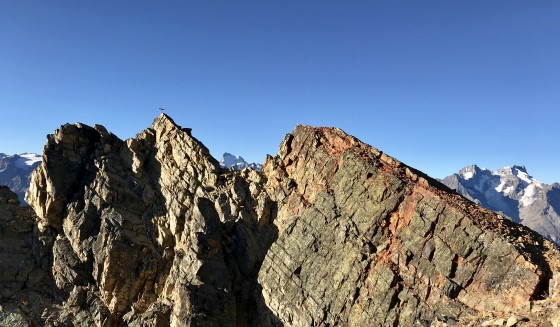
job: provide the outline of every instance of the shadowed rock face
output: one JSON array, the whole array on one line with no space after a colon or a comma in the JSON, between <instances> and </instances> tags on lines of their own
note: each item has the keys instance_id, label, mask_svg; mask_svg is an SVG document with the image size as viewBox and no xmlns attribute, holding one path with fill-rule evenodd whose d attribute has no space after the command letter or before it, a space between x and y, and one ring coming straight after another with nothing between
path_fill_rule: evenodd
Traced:
<instances>
[{"instance_id":1,"label":"shadowed rock face","mask_svg":"<svg viewBox=\"0 0 560 327\"><path fill-rule=\"evenodd\" d=\"M26 326L33 316L40 316L44 307L50 306L52 302L53 282L51 276L51 256L42 244L47 240L38 233L36 225L36 216L30 208L19 206L18 196L6 186L0 186L0 326Z\"/></svg>"},{"instance_id":2,"label":"shadowed rock face","mask_svg":"<svg viewBox=\"0 0 560 327\"><path fill-rule=\"evenodd\" d=\"M48 137L42 165L35 171L26 200L37 213L37 235L48 241L38 243L48 259L54 293L45 295L51 302L39 304L41 316L13 311L22 319L35 320L47 325L110 326L324 326L328 325L379 326L411 326L436 324L478 324L485 315L508 317L514 313L532 320L531 308L541 307L540 319L556 319L548 304L558 300L559 251L543 238L461 198L442 185L335 128L298 127L282 142L278 156L267 158L263 171L245 170L239 172L221 169L205 147L166 115L159 116L150 128L124 142L100 126L65 125Z\"/></svg>"}]
</instances>

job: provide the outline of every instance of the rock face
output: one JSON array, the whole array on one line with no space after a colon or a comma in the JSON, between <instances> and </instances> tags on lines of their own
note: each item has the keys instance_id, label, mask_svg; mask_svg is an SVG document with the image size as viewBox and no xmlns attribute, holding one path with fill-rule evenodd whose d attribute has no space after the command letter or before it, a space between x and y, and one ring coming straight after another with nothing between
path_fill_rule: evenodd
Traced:
<instances>
[{"instance_id":1,"label":"rock face","mask_svg":"<svg viewBox=\"0 0 560 327\"><path fill-rule=\"evenodd\" d=\"M552 185L548 185L539 181L528 174L524 166L505 167L494 171L482 169L474 165L463 168L458 174L454 174L443 179L443 183L467 198L491 210L505 214L514 221L522 224L536 231L556 243L560 245L560 185L556 183Z\"/></svg>"},{"instance_id":2,"label":"rock face","mask_svg":"<svg viewBox=\"0 0 560 327\"><path fill-rule=\"evenodd\" d=\"M36 216L29 207L20 207L18 197L6 186L0 186L0 326L26 326L37 320L44 307L51 304L50 298L53 293L51 273L51 257L44 249L43 243L46 239L39 235L36 225Z\"/></svg>"},{"instance_id":3,"label":"rock face","mask_svg":"<svg viewBox=\"0 0 560 327\"><path fill-rule=\"evenodd\" d=\"M150 127L132 139L122 141L101 126L65 125L48 137L42 165L34 172L27 200L38 216L35 230L40 255L20 259L28 263L45 257L52 293L42 290L44 299L32 305L40 315L5 308L5 315L17 320L52 326L382 326L477 325L489 317L507 319L514 314L521 320L551 324L556 316L554 305L559 299L560 254L554 245L526 228L515 224L460 197L442 185L339 130L298 126L282 143L278 156L267 158L263 171L222 169L198 140L163 114ZM30 291L27 284L18 286L21 292ZM13 294L5 295L11 301L17 301Z\"/></svg>"},{"instance_id":4,"label":"rock face","mask_svg":"<svg viewBox=\"0 0 560 327\"><path fill-rule=\"evenodd\" d=\"M27 200L39 215L39 230L52 231L56 236L53 248L53 275L56 286L66 297L86 298L96 303L96 309L85 316L79 310L55 319L67 324L119 325L124 323L134 325L201 325L230 326L250 323L255 319L253 290L256 286L258 268L270 244L276 237L275 227L266 220L272 209L270 201L262 190L263 176L253 171L239 174L222 170L203 145L190 135L190 131L179 127L168 116L162 115L146 130L133 139L123 142L100 126L65 125L48 137L44 152L44 162L34 174Z\"/></svg>"},{"instance_id":5,"label":"rock face","mask_svg":"<svg viewBox=\"0 0 560 327\"><path fill-rule=\"evenodd\" d=\"M263 263L259 277L266 303L282 321L291 325L305 326L309 325L396 326L429 325L435 321L447 323L474 324L477 316L486 313L527 312L530 301L550 296L558 297L558 251L553 245L534 233L451 193L446 187L336 129L299 127L283 141L279 155L265 162L264 172L268 179L267 189L280 209L275 223L279 228L279 238L272 246Z\"/></svg>"}]
</instances>

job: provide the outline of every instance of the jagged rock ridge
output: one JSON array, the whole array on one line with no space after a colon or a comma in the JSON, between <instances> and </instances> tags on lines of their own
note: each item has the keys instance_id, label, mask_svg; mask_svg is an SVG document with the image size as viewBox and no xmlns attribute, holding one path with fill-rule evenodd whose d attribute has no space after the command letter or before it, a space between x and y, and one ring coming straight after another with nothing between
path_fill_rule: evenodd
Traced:
<instances>
[{"instance_id":1,"label":"jagged rock ridge","mask_svg":"<svg viewBox=\"0 0 560 327\"><path fill-rule=\"evenodd\" d=\"M254 171L243 176L223 171L202 144L190 135L190 130L181 128L165 115L161 115L148 130L124 142L100 126L66 125L49 137L44 152L44 164L35 172L27 199L38 214L40 230L50 231L56 235L53 248L53 264L54 280L63 297L82 296L96 302L97 310L86 318L91 325L147 324L168 325L205 325L226 326L253 320L256 315L240 315L255 306L251 291L256 285L257 263L262 262L267 246L275 237L274 226L265 221L270 206L265 194L260 191L262 177ZM78 313L68 312L66 316L55 318L66 323L76 323Z\"/></svg>"},{"instance_id":2,"label":"jagged rock ridge","mask_svg":"<svg viewBox=\"0 0 560 327\"><path fill-rule=\"evenodd\" d=\"M267 158L262 172L251 170L235 171L222 169L205 147L166 115L159 116L150 127L132 139L122 141L101 126L65 125L48 137L42 165L34 172L27 200L37 213L38 243L50 259L45 268L51 272L53 291L40 309L42 316L19 312L22 318L40 321L43 325L112 326L324 326L328 325L409 326L438 324L476 324L486 317L518 314L532 321L552 323L556 318L550 303L558 302L559 249L538 235L460 197L442 185L339 130L298 126L282 143L278 156ZM540 316L533 315L531 309L542 308Z\"/></svg>"}]
</instances>

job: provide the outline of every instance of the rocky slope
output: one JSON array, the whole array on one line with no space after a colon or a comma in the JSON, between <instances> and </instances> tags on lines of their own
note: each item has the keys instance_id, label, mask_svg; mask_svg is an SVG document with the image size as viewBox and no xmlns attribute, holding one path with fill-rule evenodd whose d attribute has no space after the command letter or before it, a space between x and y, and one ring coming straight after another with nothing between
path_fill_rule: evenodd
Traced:
<instances>
[{"instance_id":1,"label":"rocky slope","mask_svg":"<svg viewBox=\"0 0 560 327\"><path fill-rule=\"evenodd\" d=\"M471 200L491 210L505 214L514 221L522 224L538 232L554 242L560 243L560 184L548 185L539 181L528 174L524 166L506 167L493 171L482 169L475 165L463 168L459 173L446 177L442 182L462 195Z\"/></svg>"},{"instance_id":2,"label":"rocky slope","mask_svg":"<svg viewBox=\"0 0 560 327\"><path fill-rule=\"evenodd\" d=\"M35 254L20 259L50 273L44 279L52 291L42 290L44 300L29 302L27 311L18 299L39 292L25 282L17 292L3 295L0 313L16 322L52 326L413 326L476 325L496 319L516 318L520 325L560 326L558 311L560 271L560 253L553 244L536 234L453 193L441 184L339 130L298 126L281 144L279 155L267 158L262 172L247 169L240 171L222 169L198 140L163 114L150 127L132 139L122 141L101 126L65 125L48 137L42 165L34 172L27 200L36 213ZM19 280L29 281L28 268Z\"/></svg>"},{"instance_id":3,"label":"rocky slope","mask_svg":"<svg viewBox=\"0 0 560 327\"><path fill-rule=\"evenodd\" d=\"M30 153L25 153L18 155L7 155L3 153L0 153L0 185L6 185L18 195L20 202L24 202L25 193L29 187L30 180L32 171L40 164L41 158L39 155Z\"/></svg>"}]
</instances>

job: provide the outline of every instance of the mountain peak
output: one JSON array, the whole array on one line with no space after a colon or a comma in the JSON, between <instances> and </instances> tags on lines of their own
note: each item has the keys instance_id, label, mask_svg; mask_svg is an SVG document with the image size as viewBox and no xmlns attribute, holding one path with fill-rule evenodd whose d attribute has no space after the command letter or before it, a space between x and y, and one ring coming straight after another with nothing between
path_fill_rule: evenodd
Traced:
<instances>
[{"instance_id":1,"label":"mountain peak","mask_svg":"<svg viewBox=\"0 0 560 327\"><path fill-rule=\"evenodd\" d=\"M546 185L528 174L526 167L522 165L514 165L500 168L492 172L488 171L484 174L476 174L476 169L471 166L461 169L458 174L464 179L447 177L442 180L449 187L455 189L463 196L491 210L502 213L518 223L522 223L555 242L560 244L560 202L557 201L558 197L554 191L554 185Z\"/></svg>"},{"instance_id":2,"label":"mountain peak","mask_svg":"<svg viewBox=\"0 0 560 327\"><path fill-rule=\"evenodd\" d=\"M67 126L56 137L50 136L43 152L45 160L33 174L28 200L38 215L39 228L30 228L40 239L24 249L42 256L37 262L50 262L44 273L50 290L56 290L56 297L31 303L37 307L27 311L54 325L225 326L327 325L334 326L407 326L419 321L429 325L443 318L455 325L480 324L488 312L501 317L512 313L533 318L528 302L547 297L548 303L558 303L560 293L555 287L560 269L560 253L542 237L462 198L431 178L336 128L298 127L282 141L278 155L267 158L264 171L220 169L203 146L164 114L150 128L124 142L112 134L104 136L92 128ZM16 296L23 296L33 280L34 265L16 265L29 268L27 272L5 274L7 284L23 276L31 276Z\"/></svg>"},{"instance_id":3,"label":"mountain peak","mask_svg":"<svg viewBox=\"0 0 560 327\"><path fill-rule=\"evenodd\" d=\"M469 180L473 178L474 176L478 174L482 171L486 170L487 169L482 169L478 166L475 164L473 164L465 167L459 171L459 175L465 180Z\"/></svg>"},{"instance_id":4,"label":"mountain peak","mask_svg":"<svg viewBox=\"0 0 560 327\"><path fill-rule=\"evenodd\" d=\"M541 184L541 182L529 175L525 166L517 165L508 166L498 169L492 173L495 175L498 175L504 177L508 177L508 176L517 178L524 183L529 184L538 183L536 184Z\"/></svg>"},{"instance_id":5,"label":"mountain peak","mask_svg":"<svg viewBox=\"0 0 560 327\"><path fill-rule=\"evenodd\" d=\"M523 165L513 165L512 169L515 169L522 172L527 173L527 170L525 166Z\"/></svg>"},{"instance_id":6,"label":"mountain peak","mask_svg":"<svg viewBox=\"0 0 560 327\"><path fill-rule=\"evenodd\" d=\"M249 163L241 156L230 154L232 153L225 152L222 157L219 163L222 168L232 168L236 170L242 170L246 168L250 168L256 170L262 170L262 164L258 163Z\"/></svg>"},{"instance_id":7,"label":"mountain peak","mask_svg":"<svg viewBox=\"0 0 560 327\"><path fill-rule=\"evenodd\" d=\"M185 132L191 137L191 128L183 128L174 121L171 117L164 113L160 113L152 123L151 128L156 131L158 139L163 135L174 130L179 130Z\"/></svg>"},{"instance_id":8,"label":"mountain peak","mask_svg":"<svg viewBox=\"0 0 560 327\"><path fill-rule=\"evenodd\" d=\"M177 124L174 121L171 117L166 114L162 113L161 112L154 120L151 126L153 129L157 130L166 127L171 127L180 129L182 127Z\"/></svg>"},{"instance_id":9,"label":"mountain peak","mask_svg":"<svg viewBox=\"0 0 560 327\"><path fill-rule=\"evenodd\" d=\"M234 155L228 152L225 152L223 155L224 158L233 158L243 160L243 157L236 155Z\"/></svg>"},{"instance_id":10,"label":"mountain peak","mask_svg":"<svg viewBox=\"0 0 560 327\"><path fill-rule=\"evenodd\" d=\"M178 126L179 127L170 116L162 112L156 117L155 121L161 121L170 122Z\"/></svg>"},{"instance_id":11,"label":"mountain peak","mask_svg":"<svg viewBox=\"0 0 560 327\"><path fill-rule=\"evenodd\" d=\"M501 174L503 175L508 174L513 175L517 175L519 172L527 174L527 171L526 166L522 165L515 165L511 166L505 166L496 170L495 173Z\"/></svg>"}]
</instances>

